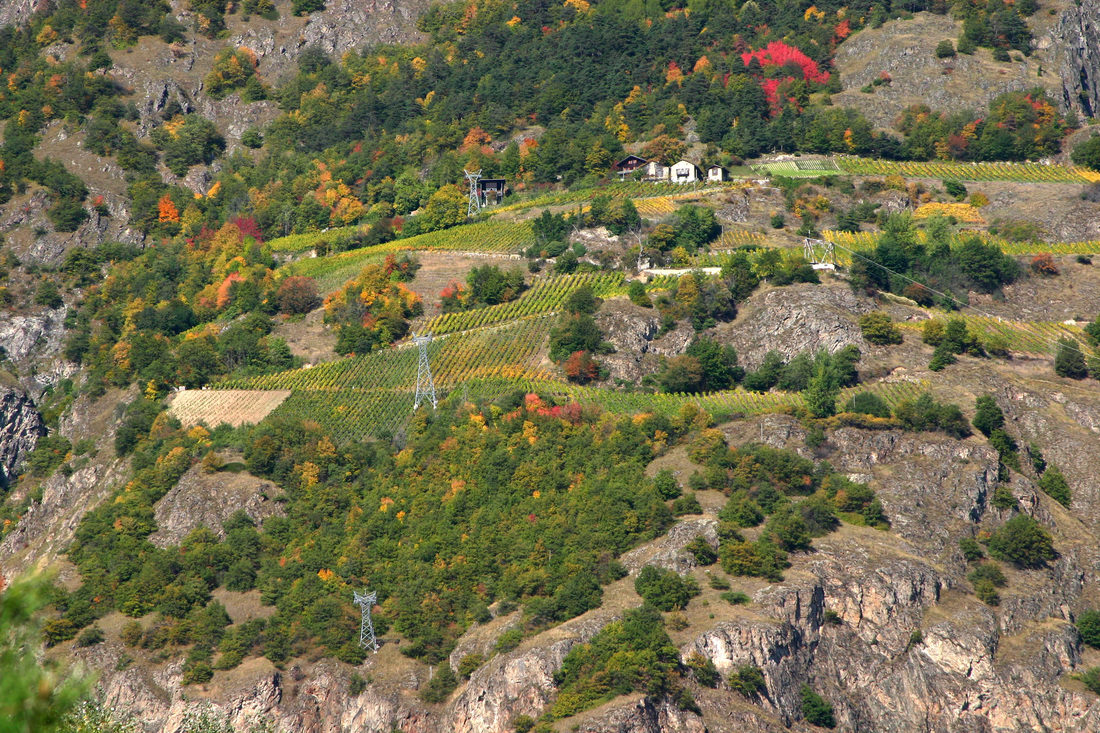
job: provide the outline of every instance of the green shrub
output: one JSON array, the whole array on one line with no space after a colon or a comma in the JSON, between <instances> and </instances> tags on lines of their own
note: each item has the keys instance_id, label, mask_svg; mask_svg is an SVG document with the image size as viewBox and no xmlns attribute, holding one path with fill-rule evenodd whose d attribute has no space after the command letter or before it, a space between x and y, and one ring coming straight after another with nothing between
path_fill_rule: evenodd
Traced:
<instances>
[{"instance_id":1,"label":"green shrub","mask_svg":"<svg viewBox=\"0 0 1100 733\"><path fill-rule=\"evenodd\" d=\"M495 649L498 653L506 653L511 651L517 647L523 641L523 632L521 628L516 627L503 632L496 642Z\"/></svg>"},{"instance_id":2,"label":"green shrub","mask_svg":"<svg viewBox=\"0 0 1100 733\"><path fill-rule=\"evenodd\" d=\"M1094 170L1100 170L1100 136L1094 133L1091 137L1075 146L1071 154L1071 160L1077 165L1090 168Z\"/></svg>"},{"instance_id":3,"label":"green shrub","mask_svg":"<svg viewBox=\"0 0 1100 733\"><path fill-rule=\"evenodd\" d=\"M614 698L635 691L661 690L670 696L681 709L691 709L695 703L681 685L677 673L680 663L680 655L664 628L663 618L652 606L644 605L640 608L626 612L621 620L608 624L587 643L577 644L572 647L553 678L560 691L549 713L556 719L570 716Z\"/></svg>"},{"instance_id":4,"label":"green shrub","mask_svg":"<svg viewBox=\"0 0 1100 733\"><path fill-rule=\"evenodd\" d=\"M936 58L951 58L956 56L956 51L953 43L949 40L943 40L936 46L935 53Z\"/></svg>"},{"instance_id":5,"label":"green shrub","mask_svg":"<svg viewBox=\"0 0 1100 733\"><path fill-rule=\"evenodd\" d=\"M925 392L915 399L902 402L894 409L895 416L905 429L913 431L942 431L954 437L961 438L970 435L969 424L956 404L938 403L929 392Z\"/></svg>"},{"instance_id":6,"label":"green shrub","mask_svg":"<svg viewBox=\"0 0 1100 733\"><path fill-rule=\"evenodd\" d=\"M697 652L693 652L686 661L686 664L691 671L697 682L704 687L715 688L720 680L720 675L716 667L711 659L702 655Z\"/></svg>"},{"instance_id":7,"label":"green shrub","mask_svg":"<svg viewBox=\"0 0 1100 733\"><path fill-rule=\"evenodd\" d=\"M1078 615L1075 625L1084 643L1095 648L1100 648L1100 611L1093 609L1087 609Z\"/></svg>"},{"instance_id":8,"label":"green shrub","mask_svg":"<svg viewBox=\"0 0 1100 733\"><path fill-rule=\"evenodd\" d=\"M241 143L246 147L253 149L257 149L263 147L263 137L260 131L254 128L250 128L243 133L241 139Z\"/></svg>"},{"instance_id":9,"label":"green shrub","mask_svg":"<svg viewBox=\"0 0 1100 733\"><path fill-rule=\"evenodd\" d=\"M367 686L367 681L362 676L357 673L353 673L349 681L348 690L349 696L354 697L363 693Z\"/></svg>"},{"instance_id":10,"label":"green shrub","mask_svg":"<svg viewBox=\"0 0 1100 733\"><path fill-rule=\"evenodd\" d=\"M699 594L700 590L692 577L681 578L676 572L646 565L639 574L635 582L635 590L645 601L662 611L670 611L685 608L690 600Z\"/></svg>"},{"instance_id":11,"label":"green shrub","mask_svg":"<svg viewBox=\"0 0 1100 733\"><path fill-rule=\"evenodd\" d=\"M1034 519L1025 515L1016 515L993 533L988 545L991 556L1024 568L1032 568L1040 566L1056 557L1051 535Z\"/></svg>"},{"instance_id":12,"label":"green shrub","mask_svg":"<svg viewBox=\"0 0 1100 733\"><path fill-rule=\"evenodd\" d=\"M49 621L43 625L43 636L46 642L47 646L54 646L75 637L79 629L75 624L67 619L62 618Z\"/></svg>"},{"instance_id":13,"label":"green shrub","mask_svg":"<svg viewBox=\"0 0 1100 733\"><path fill-rule=\"evenodd\" d=\"M721 598L731 605L743 605L748 603L752 600L746 593L738 591L728 591L720 594Z\"/></svg>"},{"instance_id":14,"label":"green shrub","mask_svg":"<svg viewBox=\"0 0 1100 733\"><path fill-rule=\"evenodd\" d=\"M530 733L534 728L536 724L536 720L526 715L520 715L513 719L511 724L515 733Z\"/></svg>"},{"instance_id":15,"label":"green shrub","mask_svg":"<svg viewBox=\"0 0 1100 733\"><path fill-rule=\"evenodd\" d=\"M995 508L1005 510L1017 508L1017 501L1011 489L1006 484L998 484L995 488L991 503Z\"/></svg>"},{"instance_id":16,"label":"green shrub","mask_svg":"<svg viewBox=\"0 0 1100 733\"><path fill-rule=\"evenodd\" d=\"M1007 584L1007 579L1000 567L995 563L990 562L980 564L971 571L967 576L969 581L974 584L984 580L989 582L996 587L1005 587Z\"/></svg>"},{"instance_id":17,"label":"green shrub","mask_svg":"<svg viewBox=\"0 0 1100 733\"><path fill-rule=\"evenodd\" d=\"M862 316L859 322L864 338L871 343L881 345L899 344L903 342L903 337L888 315L880 311L876 311Z\"/></svg>"},{"instance_id":18,"label":"green shrub","mask_svg":"<svg viewBox=\"0 0 1100 733\"><path fill-rule=\"evenodd\" d=\"M700 536L696 538L684 548L695 557L698 564L702 566L708 566L714 564L718 558L717 552L706 539Z\"/></svg>"},{"instance_id":19,"label":"green shrub","mask_svg":"<svg viewBox=\"0 0 1100 733\"><path fill-rule=\"evenodd\" d=\"M463 656L459 663L458 674L462 679L468 679L470 675L485 663L485 657L477 652Z\"/></svg>"},{"instance_id":20,"label":"green shrub","mask_svg":"<svg viewBox=\"0 0 1100 733\"><path fill-rule=\"evenodd\" d=\"M1084 355L1076 341L1069 339L1060 339L1055 357L1054 370L1058 376L1079 380L1085 378L1089 375Z\"/></svg>"},{"instance_id":21,"label":"green shrub","mask_svg":"<svg viewBox=\"0 0 1100 733\"><path fill-rule=\"evenodd\" d=\"M1046 493L1053 499L1057 501L1064 506L1069 507L1072 500L1072 494L1067 481L1056 465L1050 465L1038 480L1038 487Z\"/></svg>"},{"instance_id":22,"label":"green shrub","mask_svg":"<svg viewBox=\"0 0 1100 733\"><path fill-rule=\"evenodd\" d=\"M702 508L694 492L691 492L674 500L672 507L673 516L682 516L690 514L702 514Z\"/></svg>"},{"instance_id":23,"label":"green shrub","mask_svg":"<svg viewBox=\"0 0 1100 733\"><path fill-rule=\"evenodd\" d=\"M806 522L796 509L788 505L774 512L765 526L764 535L768 537L785 551L808 551L811 546L811 534Z\"/></svg>"},{"instance_id":24,"label":"green shrub","mask_svg":"<svg viewBox=\"0 0 1100 733\"><path fill-rule=\"evenodd\" d=\"M976 411L971 424L988 438L994 430L1003 428L1005 423L1004 413L990 394L977 397L975 405Z\"/></svg>"},{"instance_id":25,"label":"green shrub","mask_svg":"<svg viewBox=\"0 0 1100 733\"><path fill-rule=\"evenodd\" d=\"M197 662L189 666L185 664L182 680L182 685L201 684L208 682L212 679L214 674L213 670L209 664L205 662Z\"/></svg>"},{"instance_id":26,"label":"green shrub","mask_svg":"<svg viewBox=\"0 0 1100 733\"><path fill-rule=\"evenodd\" d=\"M728 500L719 514L719 519L744 528L758 526L764 519L764 514L757 502L750 498L745 490L741 490L733 493Z\"/></svg>"},{"instance_id":27,"label":"green shrub","mask_svg":"<svg viewBox=\"0 0 1100 733\"><path fill-rule=\"evenodd\" d=\"M96 626L92 626L83 630L77 638L76 643L77 647L88 647L96 645L103 642L105 638L103 631Z\"/></svg>"},{"instance_id":28,"label":"green shrub","mask_svg":"<svg viewBox=\"0 0 1100 733\"><path fill-rule=\"evenodd\" d=\"M980 561L984 556L984 552L978 542L971 538L965 538L960 540L959 545L962 552L966 560L971 563Z\"/></svg>"},{"instance_id":29,"label":"green shrub","mask_svg":"<svg viewBox=\"0 0 1100 733\"><path fill-rule=\"evenodd\" d=\"M871 392L864 391L854 394L845 405L843 411L853 413L867 414L879 418L889 418L891 415L891 411L888 405L879 397Z\"/></svg>"},{"instance_id":30,"label":"green shrub","mask_svg":"<svg viewBox=\"0 0 1100 733\"><path fill-rule=\"evenodd\" d=\"M831 729L836 725L833 708L831 704L815 692L807 685L803 685L800 692L802 713L805 720L810 724Z\"/></svg>"},{"instance_id":31,"label":"green shrub","mask_svg":"<svg viewBox=\"0 0 1100 733\"><path fill-rule=\"evenodd\" d=\"M428 703L443 703L458 685L458 680L448 662L445 660L440 663L431 679L420 693L421 700Z\"/></svg>"},{"instance_id":32,"label":"green shrub","mask_svg":"<svg viewBox=\"0 0 1100 733\"><path fill-rule=\"evenodd\" d=\"M1100 667L1092 667L1081 674L1080 679L1089 690L1096 694L1100 695Z\"/></svg>"},{"instance_id":33,"label":"green shrub","mask_svg":"<svg viewBox=\"0 0 1100 733\"><path fill-rule=\"evenodd\" d=\"M658 492L662 499L671 500L681 496L682 490L678 482L672 472L667 469L663 469L654 476L654 482Z\"/></svg>"},{"instance_id":34,"label":"green shrub","mask_svg":"<svg viewBox=\"0 0 1100 733\"><path fill-rule=\"evenodd\" d=\"M968 192L965 185L959 181L951 180L944 180L943 182L945 193L959 201L965 198ZM950 44L949 40L942 43ZM954 55L954 50L952 46L952 55Z\"/></svg>"},{"instance_id":35,"label":"green shrub","mask_svg":"<svg viewBox=\"0 0 1100 733\"><path fill-rule=\"evenodd\" d=\"M973 584L976 595L983 602L991 606L998 606L1000 601L999 595L993 583L986 579L980 579Z\"/></svg>"},{"instance_id":36,"label":"green shrub","mask_svg":"<svg viewBox=\"0 0 1100 733\"><path fill-rule=\"evenodd\" d=\"M742 576L761 577L776 582L783 580L782 571L789 566L786 553L777 545L770 541L761 539L754 542L735 541L724 543L720 548L720 556L723 570L732 575Z\"/></svg>"},{"instance_id":37,"label":"green shrub","mask_svg":"<svg viewBox=\"0 0 1100 733\"><path fill-rule=\"evenodd\" d=\"M736 672L731 674L728 681L731 690L751 700L756 699L766 692L766 683L762 671L757 667L749 665L742 665Z\"/></svg>"},{"instance_id":38,"label":"green shrub","mask_svg":"<svg viewBox=\"0 0 1100 733\"><path fill-rule=\"evenodd\" d=\"M36 290L34 301L36 305L41 305L53 309L59 308L64 302L57 286L52 280L44 279L39 284Z\"/></svg>"},{"instance_id":39,"label":"green shrub","mask_svg":"<svg viewBox=\"0 0 1100 733\"><path fill-rule=\"evenodd\" d=\"M135 620L131 620L124 624L120 632L120 639L127 647L135 647L141 642L143 631L141 623Z\"/></svg>"},{"instance_id":40,"label":"green shrub","mask_svg":"<svg viewBox=\"0 0 1100 733\"><path fill-rule=\"evenodd\" d=\"M66 233L75 231L90 217L80 201L69 199L62 199L47 210L47 217L53 225L56 231Z\"/></svg>"},{"instance_id":41,"label":"green shrub","mask_svg":"<svg viewBox=\"0 0 1100 733\"><path fill-rule=\"evenodd\" d=\"M721 591L729 590L730 584L726 578L707 572L709 587L716 590L723 590Z\"/></svg>"}]
</instances>

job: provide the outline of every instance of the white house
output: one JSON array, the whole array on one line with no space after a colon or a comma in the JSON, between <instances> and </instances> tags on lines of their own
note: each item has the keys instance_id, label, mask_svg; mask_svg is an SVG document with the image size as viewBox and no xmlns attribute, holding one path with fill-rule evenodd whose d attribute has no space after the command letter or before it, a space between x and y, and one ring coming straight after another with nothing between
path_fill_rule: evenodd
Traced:
<instances>
[{"instance_id":1,"label":"white house","mask_svg":"<svg viewBox=\"0 0 1100 733\"><path fill-rule=\"evenodd\" d=\"M694 183L700 180L702 176L700 169L694 164L686 160L682 160L670 166L669 170L668 179L674 183Z\"/></svg>"},{"instance_id":2,"label":"white house","mask_svg":"<svg viewBox=\"0 0 1100 733\"><path fill-rule=\"evenodd\" d=\"M657 180L666 179L668 176L668 168L658 161L654 160L646 161L644 168L646 179Z\"/></svg>"},{"instance_id":3,"label":"white house","mask_svg":"<svg viewBox=\"0 0 1100 733\"><path fill-rule=\"evenodd\" d=\"M707 170L707 180L710 182L721 182L729 180L729 175L727 169L719 165L712 165Z\"/></svg>"}]
</instances>

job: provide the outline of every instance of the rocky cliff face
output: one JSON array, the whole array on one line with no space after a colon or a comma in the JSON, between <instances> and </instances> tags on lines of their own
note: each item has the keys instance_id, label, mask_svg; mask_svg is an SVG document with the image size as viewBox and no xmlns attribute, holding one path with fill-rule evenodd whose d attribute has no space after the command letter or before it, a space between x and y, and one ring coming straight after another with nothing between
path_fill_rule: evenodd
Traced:
<instances>
[{"instance_id":1,"label":"rocky cliff face","mask_svg":"<svg viewBox=\"0 0 1100 733\"><path fill-rule=\"evenodd\" d=\"M867 346L857 322L859 316L875 308L869 299L857 295L845 284L835 283L825 286L801 284L777 289L758 291L741 306L736 321L713 328L713 335L723 343L731 344L736 348L741 365L749 369L757 368L769 350L777 350L787 359L805 351L813 352L823 348L832 353L852 343L865 351Z\"/></svg>"},{"instance_id":2,"label":"rocky cliff face","mask_svg":"<svg viewBox=\"0 0 1100 733\"><path fill-rule=\"evenodd\" d=\"M18 474L21 466L29 453L33 451L39 437L44 436L47 431L41 415L30 398L20 391L10 388L0 388L0 486L8 485Z\"/></svg>"},{"instance_id":3,"label":"rocky cliff face","mask_svg":"<svg viewBox=\"0 0 1100 733\"><path fill-rule=\"evenodd\" d=\"M1100 110L1100 3L1095 0L1078 0L1078 2L1068 4L1061 16L1055 35L1060 41L1062 52L1063 101L1066 107L1078 109L1088 116L1096 115Z\"/></svg>"}]
</instances>

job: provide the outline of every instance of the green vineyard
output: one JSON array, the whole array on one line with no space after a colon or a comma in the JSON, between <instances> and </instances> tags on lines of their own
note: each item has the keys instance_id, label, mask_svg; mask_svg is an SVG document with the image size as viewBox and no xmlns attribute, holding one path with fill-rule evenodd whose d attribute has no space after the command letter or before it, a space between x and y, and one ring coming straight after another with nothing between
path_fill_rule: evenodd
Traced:
<instances>
[{"instance_id":1,"label":"green vineyard","mask_svg":"<svg viewBox=\"0 0 1100 733\"><path fill-rule=\"evenodd\" d=\"M963 231L951 237L950 244L954 248L973 236L978 236L984 242L997 245L1006 254L1020 256L1048 253L1056 255L1093 254L1100 253L1100 240L1054 243L1032 241L1028 242L1012 241L983 232L975 231ZM823 233L824 238L839 245L855 250L867 250L874 249L880 236L879 232L845 232L828 230ZM926 231L917 231L918 241L925 244L928 240ZM839 249L836 255L844 261L849 261L851 256Z\"/></svg>"},{"instance_id":2,"label":"green vineyard","mask_svg":"<svg viewBox=\"0 0 1100 733\"><path fill-rule=\"evenodd\" d=\"M770 163L754 166L755 169L768 174L791 178L814 177L833 175L842 175L844 172L833 159L808 159L804 160L792 160Z\"/></svg>"},{"instance_id":3,"label":"green vineyard","mask_svg":"<svg viewBox=\"0 0 1100 733\"><path fill-rule=\"evenodd\" d=\"M980 181L1009 181L1035 183L1087 183L1100 180L1100 173L1070 166L1033 163L976 162L972 163L935 161L931 162L904 162L855 158L840 158L837 162L844 171L856 175L898 175L911 178L929 178L945 180Z\"/></svg>"},{"instance_id":4,"label":"green vineyard","mask_svg":"<svg viewBox=\"0 0 1100 733\"><path fill-rule=\"evenodd\" d=\"M300 252L314 248L319 243L323 241L337 241L350 237L358 232L364 233L370 228L365 225L334 228L323 231L294 234L270 240L267 244L273 252Z\"/></svg>"},{"instance_id":5,"label":"green vineyard","mask_svg":"<svg viewBox=\"0 0 1100 733\"><path fill-rule=\"evenodd\" d=\"M801 394L780 392L756 393L738 389L700 395L651 393L627 393L566 383L541 367L542 340L547 328L544 318L529 318L503 326L447 336L434 341L428 349L440 399L461 389L466 399L494 398L520 390L554 396L559 400L599 406L603 410L622 414L655 413L674 415L690 402L717 416L750 415L792 408L802 404ZM311 368L222 383L220 389L292 390L291 395L270 415L315 420L340 441L393 434L410 419L417 372L417 350L411 347L395 348L360 357L352 357ZM892 405L916 396L927 387L923 383L899 382L856 387L841 393L841 404L855 391L870 390Z\"/></svg>"},{"instance_id":6,"label":"green vineyard","mask_svg":"<svg viewBox=\"0 0 1100 733\"><path fill-rule=\"evenodd\" d=\"M603 298L626 294L627 285L621 274L579 273L573 275L544 277L539 279L517 299L507 303L460 312L439 315L428 321L422 329L437 335L470 330L517 319L558 311L571 292L584 285L591 287L595 295ZM672 276L662 276L652 279L646 288L650 291L667 289L676 278Z\"/></svg>"},{"instance_id":7,"label":"green vineyard","mask_svg":"<svg viewBox=\"0 0 1100 733\"><path fill-rule=\"evenodd\" d=\"M962 317L969 327L987 344L992 337L998 339L1007 348L1021 353L1044 354L1053 354L1059 339L1066 338L1084 344L1084 339L1082 329L1074 325L1058 322L1025 322L1005 320L990 316L953 314L949 316L945 315L942 319ZM922 322L905 322L898 324L899 328L912 332L921 330Z\"/></svg>"}]
</instances>

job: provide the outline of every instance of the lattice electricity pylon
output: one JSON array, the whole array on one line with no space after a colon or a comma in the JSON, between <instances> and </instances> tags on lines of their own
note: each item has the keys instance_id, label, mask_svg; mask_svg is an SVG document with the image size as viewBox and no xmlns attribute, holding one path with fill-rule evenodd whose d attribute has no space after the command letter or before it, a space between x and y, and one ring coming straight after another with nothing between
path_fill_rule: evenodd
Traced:
<instances>
[{"instance_id":1,"label":"lattice electricity pylon","mask_svg":"<svg viewBox=\"0 0 1100 733\"><path fill-rule=\"evenodd\" d=\"M362 608L362 616L360 638L359 643L363 648L377 651L379 647L376 638L371 616L371 610L377 599L377 592L363 593L353 591L354 603Z\"/></svg>"},{"instance_id":2,"label":"lattice electricity pylon","mask_svg":"<svg viewBox=\"0 0 1100 733\"><path fill-rule=\"evenodd\" d=\"M833 242L826 240L819 240L813 239L806 237L804 241L803 253L806 260L812 264L836 264L835 247ZM819 260L818 256L818 245L821 246L822 254Z\"/></svg>"},{"instance_id":3,"label":"lattice electricity pylon","mask_svg":"<svg viewBox=\"0 0 1100 733\"><path fill-rule=\"evenodd\" d=\"M417 382L414 403L414 413L424 401L430 401L433 409L437 407L437 401L434 383L430 368L427 347L433 337L429 334L418 336L414 335L413 339L419 350Z\"/></svg>"},{"instance_id":4,"label":"lattice electricity pylon","mask_svg":"<svg viewBox=\"0 0 1100 733\"><path fill-rule=\"evenodd\" d=\"M464 171L465 176L469 184L468 205L467 217L470 218L481 212L482 204L478 188L478 183L481 178L481 169L475 172Z\"/></svg>"}]
</instances>

